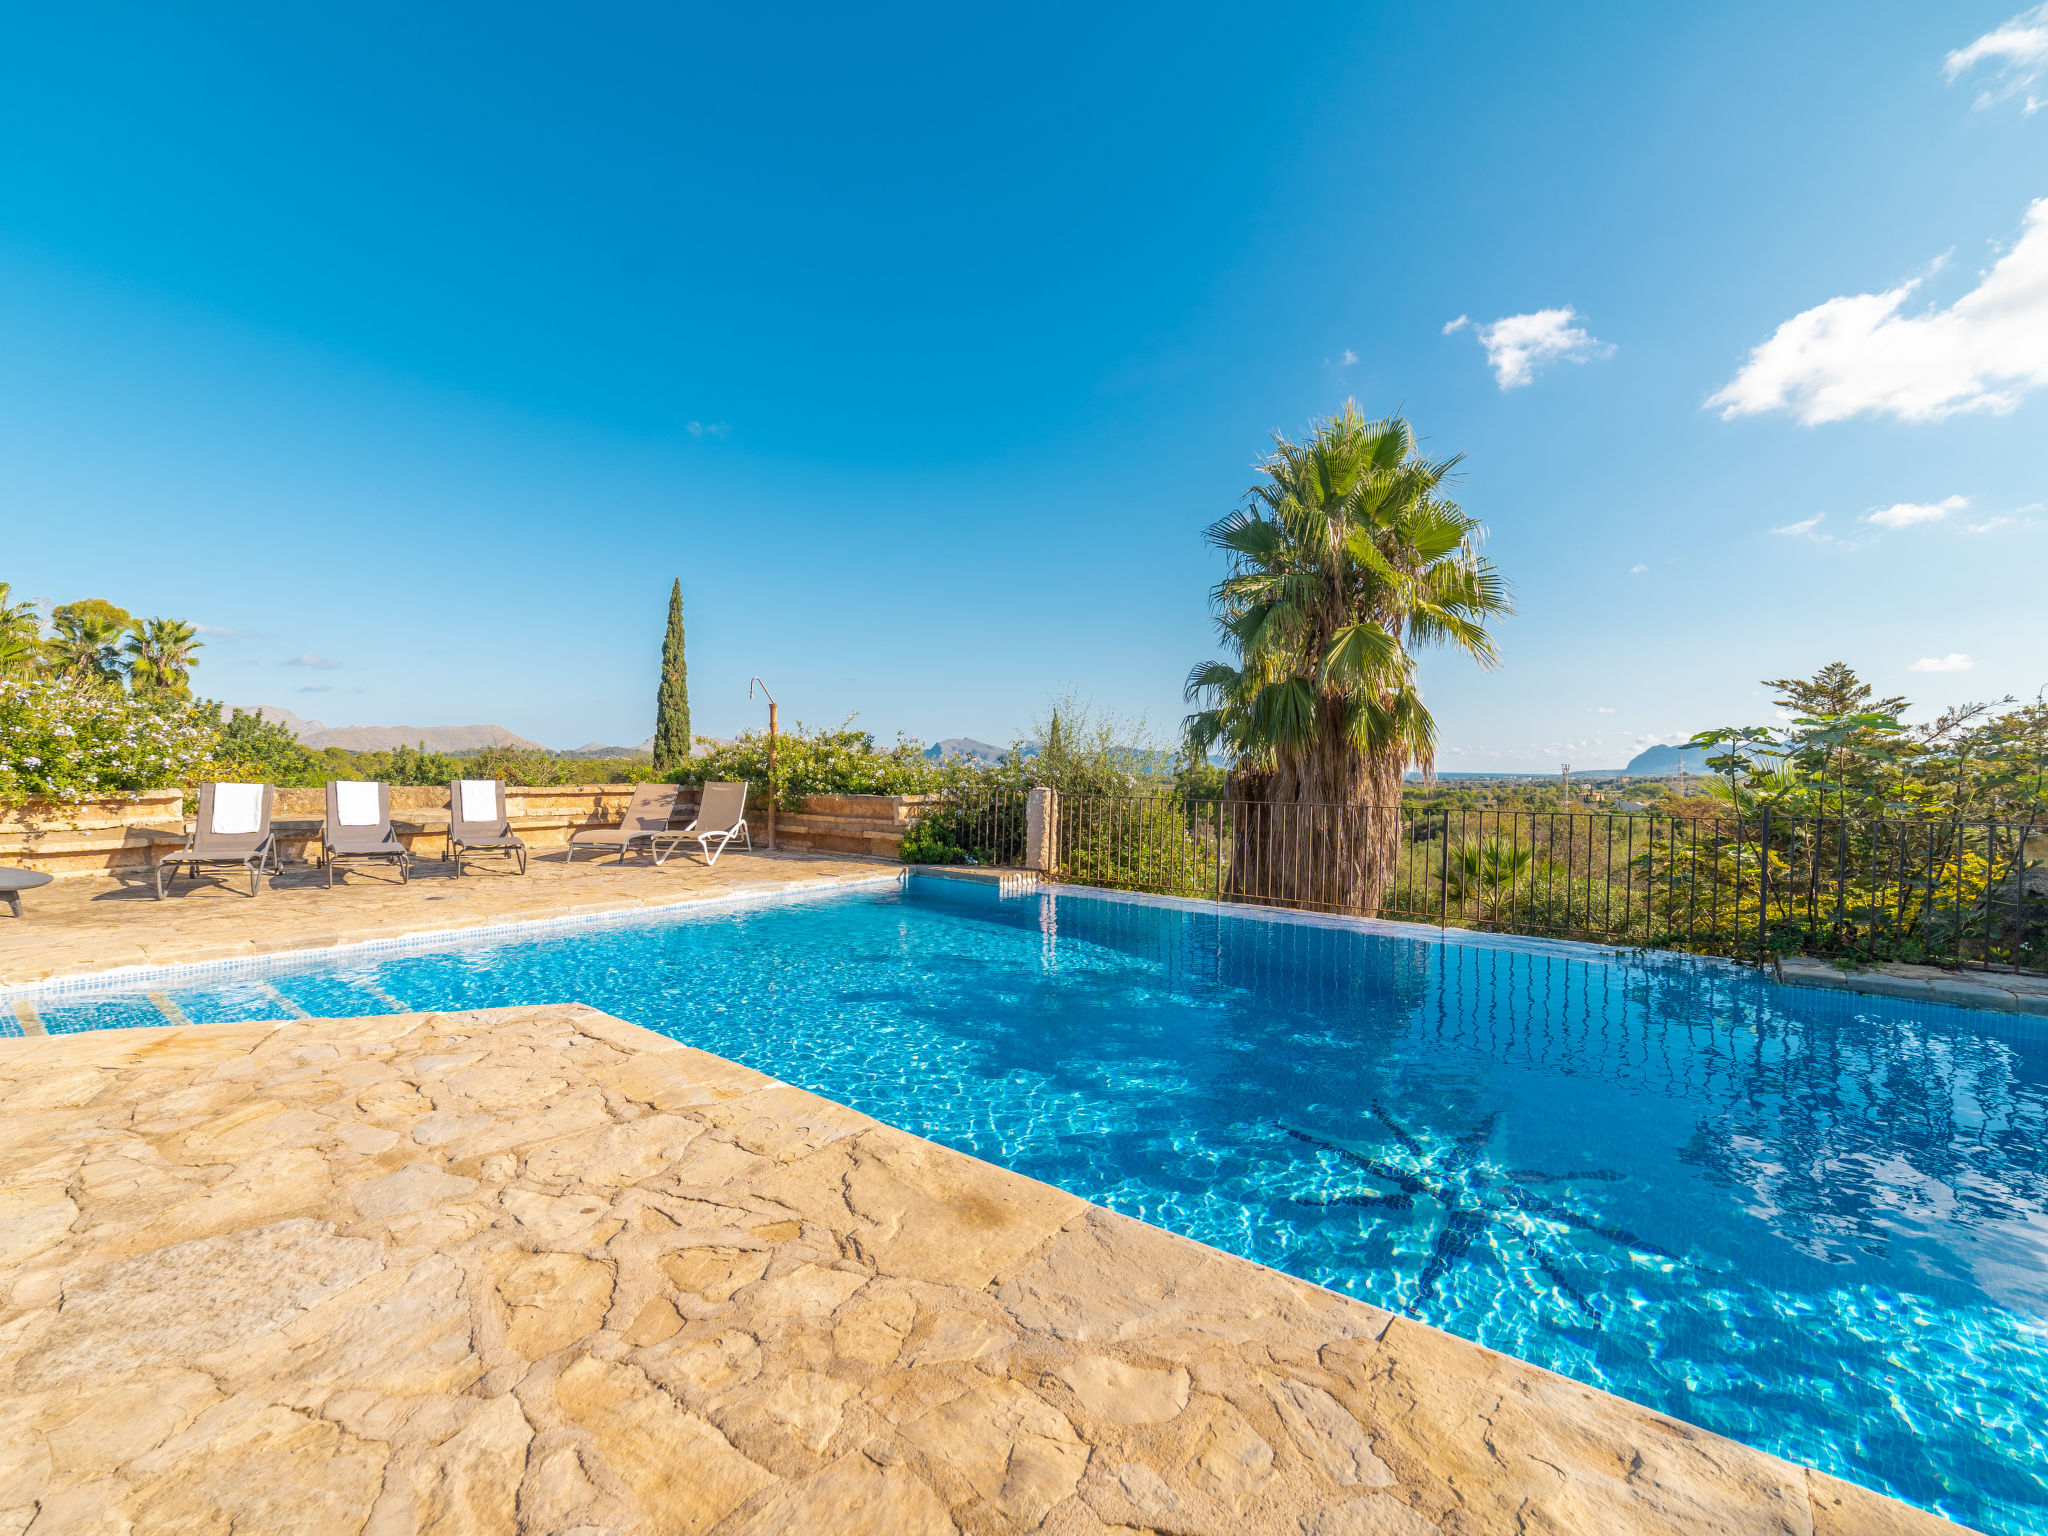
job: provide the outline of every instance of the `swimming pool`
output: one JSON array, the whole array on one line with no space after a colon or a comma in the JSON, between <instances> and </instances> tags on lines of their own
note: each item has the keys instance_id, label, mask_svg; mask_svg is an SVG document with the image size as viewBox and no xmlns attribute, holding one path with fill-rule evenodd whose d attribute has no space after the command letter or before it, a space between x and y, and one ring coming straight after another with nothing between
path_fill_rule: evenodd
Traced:
<instances>
[{"instance_id":1,"label":"swimming pool","mask_svg":"<svg viewBox=\"0 0 2048 1536\"><path fill-rule=\"evenodd\" d=\"M409 949L345 952L145 985L194 1022L581 1001L771 1073L913 1131L1185 1234L1397 1310L1744 1441L2000 1533L2048 1532L2048 1037L2040 1021L1781 987L1727 965L1514 940L1476 939L1060 891L999 900L988 889L921 879L815 897L554 927ZM36 1009L51 1032L165 1022L143 988L39 995Z\"/></svg>"}]
</instances>

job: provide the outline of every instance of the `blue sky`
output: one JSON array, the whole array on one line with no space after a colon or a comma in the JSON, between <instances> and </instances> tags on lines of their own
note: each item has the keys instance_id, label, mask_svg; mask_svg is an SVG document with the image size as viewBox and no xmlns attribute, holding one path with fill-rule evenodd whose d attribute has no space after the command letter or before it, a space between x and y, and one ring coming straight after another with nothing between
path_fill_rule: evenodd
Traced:
<instances>
[{"instance_id":1,"label":"blue sky","mask_svg":"<svg viewBox=\"0 0 2048 1536\"><path fill-rule=\"evenodd\" d=\"M1059 688L1175 729L1181 678L1213 649L1203 525L1235 504L1268 440L1356 397L1367 413L1406 412L1433 451L1467 454L1460 494L1519 595L1497 672L1425 659L1447 770L1615 765L1646 741L1769 715L1758 680L1840 659L1930 706L2048 683L2048 205L2048 16L1998 5L1035 8L1024 12L488 8L15 10L0 68L0 575L53 602L91 595L209 625L201 691L345 724L496 722L556 746L645 737L668 582L684 580L697 729L723 734L757 718L746 680L765 676L790 718L1005 741Z\"/></svg>"}]
</instances>

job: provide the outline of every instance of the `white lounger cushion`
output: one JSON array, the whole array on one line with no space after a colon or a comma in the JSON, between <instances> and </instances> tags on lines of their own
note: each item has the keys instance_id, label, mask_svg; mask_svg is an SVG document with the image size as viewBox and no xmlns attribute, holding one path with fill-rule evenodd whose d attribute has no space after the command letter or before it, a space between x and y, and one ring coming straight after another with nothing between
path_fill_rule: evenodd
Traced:
<instances>
[{"instance_id":1,"label":"white lounger cushion","mask_svg":"<svg viewBox=\"0 0 2048 1536\"><path fill-rule=\"evenodd\" d=\"M235 783L216 783L214 787L213 810L211 832L221 835L242 835L256 833L260 828L263 788L261 784Z\"/></svg>"},{"instance_id":2,"label":"white lounger cushion","mask_svg":"<svg viewBox=\"0 0 2048 1536\"><path fill-rule=\"evenodd\" d=\"M460 820L471 823L482 822L496 823L499 819L497 780L460 780Z\"/></svg>"},{"instance_id":3,"label":"white lounger cushion","mask_svg":"<svg viewBox=\"0 0 2048 1536\"><path fill-rule=\"evenodd\" d=\"M374 782L354 781L341 781L336 784L336 805L340 825L347 827L361 827L374 826L380 824L378 784Z\"/></svg>"}]
</instances>

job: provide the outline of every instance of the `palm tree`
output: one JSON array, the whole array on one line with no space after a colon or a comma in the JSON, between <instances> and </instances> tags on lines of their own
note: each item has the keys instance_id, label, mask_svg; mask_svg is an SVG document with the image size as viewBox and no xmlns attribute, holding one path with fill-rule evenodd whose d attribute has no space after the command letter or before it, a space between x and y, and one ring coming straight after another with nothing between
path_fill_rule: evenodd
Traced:
<instances>
[{"instance_id":1,"label":"palm tree","mask_svg":"<svg viewBox=\"0 0 2048 1536\"><path fill-rule=\"evenodd\" d=\"M10 583L0 581L0 676L31 672L41 658L40 621L36 606L29 602L12 603Z\"/></svg>"},{"instance_id":2,"label":"palm tree","mask_svg":"<svg viewBox=\"0 0 2048 1536\"><path fill-rule=\"evenodd\" d=\"M194 652L204 644L197 639L194 627L180 621L158 617L143 621L131 632L122 648L132 689L138 694L159 692L181 697L189 694L189 671L196 663Z\"/></svg>"},{"instance_id":3,"label":"palm tree","mask_svg":"<svg viewBox=\"0 0 2048 1536\"><path fill-rule=\"evenodd\" d=\"M54 632L44 646L52 672L83 681L118 683L122 673L119 644L133 623L117 610L102 612L99 605L77 604L60 606L53 614Z\"/></svg>"},{"instance_id":4,"label":"palm tree","mask_svg":"<svg viewBox=\"0 0 2048 1536\"><path fill-rule=\"evenodd\" d=\"M1380 905L1398 858L1400 785L1410 764L1433 767L1436 729L1415 685L1412 647L1449 644L1487 667L1497 662L1486 620L1512 611L1505 582L1474 547L1484 530L1442 492L1458 458L1431 461L1418 454L1409 424L1399 417L1367 423L1352 401L1298 445L1279 436L1245 507L1212 524L1206 536L1232 558L1232 571L1212 592L1219 628L1238 660L1197 664L1186 682L1188 700L1209 705L1185 720L1186 745L1199 757L1220 743L1231 764L1229 795L1268 809L1241 812L1231 852L1233 889L1275 901L1369 911Z\"/></svg>"},{"instance_id":5,"label":"palm tree","mask_svg":"<svg viewBox=\"0 0 2048 1536\"><path fill-rule=\"evenodd\" d=\"M1473 893L1516 884L1534 861L1534 849L1505 843L1498 836L1464 844L1456 850L1446 850L1445 857L1449 861L1448 879L1452 894L1458 901Z\"/></svg>"},{"instance_id":6,"label":"palm tree","mask_svg":"<svg viewBox=\"0 0 2048 1536\"><path fill-rule=\"evenodd\" d=\"M0 632L0 677L33 673L42 656L41 647L37 642L9 632Z\"/></svg>"}]
</instances>

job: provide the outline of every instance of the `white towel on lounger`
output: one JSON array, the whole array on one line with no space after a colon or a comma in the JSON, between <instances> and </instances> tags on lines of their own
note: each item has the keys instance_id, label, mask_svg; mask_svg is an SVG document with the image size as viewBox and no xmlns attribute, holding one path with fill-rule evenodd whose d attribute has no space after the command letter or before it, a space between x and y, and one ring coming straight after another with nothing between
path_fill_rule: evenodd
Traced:
<instances>
[{"instance_id":1,"label":"white towel on lounger","mask_svg":"<svg viewBox=\"0 0 2048 1536\"><path fill-rule=\"evenodd\" d=\"M259 784L237 783L215 783L214 788L212 823L211 832L220 835L241 835L252 834L260 830L263 786Z\"/></svg>"},{"instance_id":2,"label":"white towel on lounger","mask_svg":"<svg viewBox=\"0 0 2048 1536\"><path fill-rule=\"evenodd\" d=\"M368 827L380 824L378 786L377 782L353 781L338 781L336 785L336 804L339 823L345 827Z\"/></svg>"},{"instance_id":3,"label":"white towel on lounger","mask_svg":"<svg viewBox=\"0 0 2048 1536\"><path fill-rule=\"evenodd\" d=\"M469 823L486 822L495 824L499 820L498 803L498 786L496 780L461 780L460 785L461 820Z\"/></svg>"}]
</instances>

